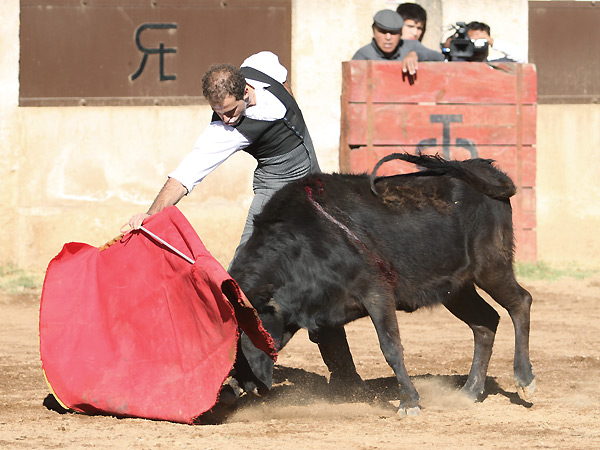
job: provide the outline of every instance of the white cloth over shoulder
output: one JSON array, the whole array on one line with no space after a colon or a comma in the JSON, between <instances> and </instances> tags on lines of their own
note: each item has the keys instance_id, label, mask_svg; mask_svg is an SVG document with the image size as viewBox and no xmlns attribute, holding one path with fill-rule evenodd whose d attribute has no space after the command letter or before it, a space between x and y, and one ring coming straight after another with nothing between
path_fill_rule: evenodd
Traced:
<instances>
[{"instance_id":1,"label":"white cloth over shoulder","mask_svg":"<svg viewBox=\"0 0 600 450\"><path fill-rule=\"evenodd\" d=\"M488 61L492 62L493 61L499 59L503 56L514 61L518 63L527 63L527 50L508 41L500 39L494 38L494 43L491 48L493 52L488 58Z\"/></svg>"},{"instance_id":2,"label":"white cloth over shoulder","mask_svg":"<svg viewBox=\"0 0 600 450\"><path fill-rule=\"evenodd\" d=\"M221 120L211 122L205 130L197 139L191 152L186 156L175 170L167 176L177 180L187 189L188 193L209 174L234 153L249 146L252 143L235 128L224 124ZM272 121L283 118L286 112L285 105L276 97L266 89L270 85L247 77L247 84L255 89L256 105L247 108L244 115L252 119ZM277 56L271 52L265 51L249 56L240 67L251 67L267 75L281 83L285 82L287 78L287 69L281 65Z\"/></svg>"}]
</instances>

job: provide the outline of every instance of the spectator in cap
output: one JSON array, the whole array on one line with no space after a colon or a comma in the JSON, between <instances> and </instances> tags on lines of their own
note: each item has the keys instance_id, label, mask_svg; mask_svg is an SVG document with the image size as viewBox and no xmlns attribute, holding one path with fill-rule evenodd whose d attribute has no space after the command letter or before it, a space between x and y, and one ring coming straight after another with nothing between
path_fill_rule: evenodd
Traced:
<instances>
[{"instance_id":1,"label":"spectator in cap","mask_svg":"<svg viewBox=\"0 0 600 450\"><path fill-rule=\"evenodd\" d=\"M373 38L371 43L359 49L352 58L354 60L378 60L401 61L403 65L403 71L411 75L416 74L417 66L417 61L444 61L445 59L442 53L426 48L418 40L405 40L401 39L401 33L404 22L401 16L397 12L390 10L381 10L375 14L372 27L373 33Z\"/></svg>"}]
</instances>

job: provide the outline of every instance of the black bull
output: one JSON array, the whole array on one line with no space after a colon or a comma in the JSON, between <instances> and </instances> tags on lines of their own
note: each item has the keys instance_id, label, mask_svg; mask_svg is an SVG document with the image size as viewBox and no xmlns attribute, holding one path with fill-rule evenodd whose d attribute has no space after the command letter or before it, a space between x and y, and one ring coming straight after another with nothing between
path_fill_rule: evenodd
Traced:
<instances>
[{"instance_id":1,"label":"black bull","mask_svg":"<svg viewBox=\"0 0 600 450\"><path fill-rule=\"evenodd\" d=\"M311 340L317 344L330 373L330 384L339 388L361 385L349 349L344 329L345 324L368 315L375 326L381 349L400 386L400 413L416 414L420 411L419 396L407 374L395 310L411 312L421 307L441 304L471 328L474 336L474 356L470 372L462 391L474 401L482 395L499 318L498 313L475 291L477 285L508 311L515 330L514 374L519 395L529 402L535 386L529 355L529 338L531 295L517 283L513 270L514 243L510 197L517 191L509 177L494 167L491 160L446 161L438 157L393 154L380 161L370 177L365 175L316 174L290 184L278 191L256 218L253 234L230 267L230 273L246 294L274 339L279 351L300 328L307 329ZM273 362L242 336L235 377L246 390L264 392L272 387ZM376 178L376 171L382 163L392 159L403 159L427 169L418 173Z\"/></svg>"}]
</instances>

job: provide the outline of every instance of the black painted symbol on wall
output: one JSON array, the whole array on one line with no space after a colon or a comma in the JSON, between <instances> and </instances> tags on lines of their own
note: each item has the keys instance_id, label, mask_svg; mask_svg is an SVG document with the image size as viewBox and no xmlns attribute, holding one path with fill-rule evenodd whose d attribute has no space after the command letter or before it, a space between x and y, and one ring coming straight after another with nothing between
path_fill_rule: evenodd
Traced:
<instances>
[{"instance_id":1,"label":"black painted symbol on wall","mask_svg":"<svg viewBox=\"0 0 600 450\"><path fill-rule=\"evenodd\" d=\"M143 54L143 56L139 66L136 72L130 76L132 81L136 79L140 76L144 69L149 55L158 54L159 56L159 67L160 81L176 80L176 75L165 75L164 60L164 55L167 53L177 53L177 48L165 48L164 43L160 43L158 48L147 48L142 45L140 41L140 37L142 32L147 29L164 30L173 29L177 29L177 24L161 23L147 23L138 27L135 33L135 41L138 48Z\"/></svg>"},{"instance_id":2,"label":"black painted symbol on wall","mask_svg":"<svg viewBox=\"0 0 600 450\"><path fill-rule=\"evenodd\" d=\"M444 159L450 159L450 148L451 142L450 133L451 123L462 123L463 119L462 114L432 114L430 117L430 123L442 123L443 127L442 144L442 155ZM456 147L466 148L470 152L471 158L478 158L478 152L474 142L468 139L461 138L457 138L455 143ZM436 138L422 139L417 145L414 153L419 154L428 148L438 146Z\"/></svg>"}]
</instances>

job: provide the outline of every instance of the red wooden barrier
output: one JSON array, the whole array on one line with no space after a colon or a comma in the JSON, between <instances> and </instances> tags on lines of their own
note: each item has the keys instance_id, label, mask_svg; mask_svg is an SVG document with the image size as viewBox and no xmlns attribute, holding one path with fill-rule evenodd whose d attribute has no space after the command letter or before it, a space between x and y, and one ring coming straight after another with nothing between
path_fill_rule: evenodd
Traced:
<instances>
[{"instance_id":1,"label":"red wooden barrier","mask_svg":"<svg viewBox=\"0 0 600 450\"><path fill-rule=\"evenodd\" d=\"M351 61L342 63L343 77L341 109L340 171L354 173L369 172L381 157L396 152L439 154L447 159L463 159L478 157L494 159L499 167L511 177L519 189L512 201L518 260L535 262L537 257L535 181L536 171L536 110L537 94L535 65L504 63L491 66L484 63L420 63L416 79L410 80L402 74L401 63L383 61ZM405 173L414 170L414 165L396 161L383 165L381 174Z\"/></svg>"}]
</instances>

